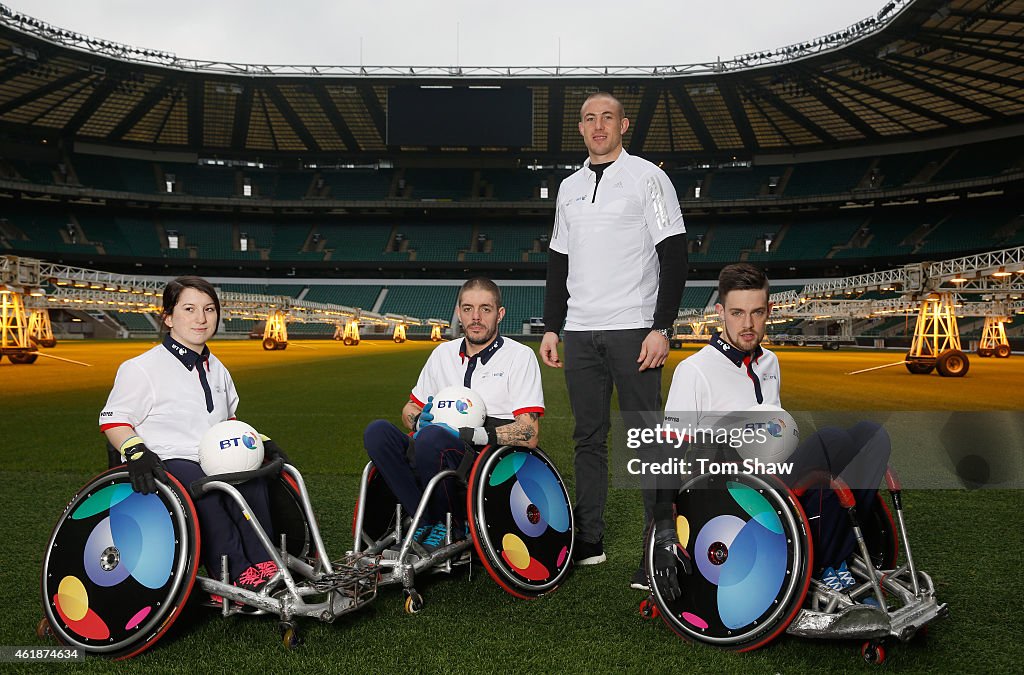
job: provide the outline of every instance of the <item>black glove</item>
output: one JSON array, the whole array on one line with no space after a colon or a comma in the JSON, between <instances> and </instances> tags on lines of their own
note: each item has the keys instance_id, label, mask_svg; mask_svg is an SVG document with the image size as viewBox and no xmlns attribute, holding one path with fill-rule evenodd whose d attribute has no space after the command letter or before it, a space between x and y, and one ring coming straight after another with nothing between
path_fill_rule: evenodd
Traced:
<instances>
[{"instance_id":1,"label":"black glove","mask_svg":"<svg viewBox=\"0 0 1024 675\"><path fill-rule=\"evenodd\" d=\"M292 464L288 456L278 444L264 434L261 434L264 447L264 457L266 461L272 461L278 457L279 457L285 462L283 463Z\"/></svg>"},{"instance_id":2,"label":"black glove","mask_svg":"<svg viewBox=\"0 0 1024 675\"><path fill-rule=\"evenodd\" d=\"M156 480L167 482L167 477L165 468L159 457L145 446L144 442L140 441L122 450L127 461L131 484L134 491L144 494L156 492Z\"/></svg>"},{"instance_id":3,"label":"black glove","mask_svg":"<svg viewBox=\"0 0 1024 675\"><path fill-rule=\"evenodd\" d=\"M663 520L655 522L654 561L654 582L657 586L660 593L667 601L674 601L680 597L681 591L678 579L677 567L681 565L686 575L692 574L692 565L688 554L679 542L676 530L671 521Z\"/></svg>"}]
</instances>

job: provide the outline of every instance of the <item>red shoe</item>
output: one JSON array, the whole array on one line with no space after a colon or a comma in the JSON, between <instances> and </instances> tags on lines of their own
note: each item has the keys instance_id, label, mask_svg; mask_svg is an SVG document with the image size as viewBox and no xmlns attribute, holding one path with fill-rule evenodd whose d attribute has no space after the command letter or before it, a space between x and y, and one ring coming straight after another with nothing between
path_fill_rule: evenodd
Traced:
<instances>
[{"instance_id":1,"label":"red shoe","mask_svg":"<svg viewBox=\"0 0 1024 675\"><path fill-rule=\"evenodd\" d=\"M271 560L270 560L256 564L255 567L260 573L263 579L268 581L278 574L279 569L275 562Z\"/></svg>"},{"instance_id":2,"label":"red shoe","mask_svg":"<svg viewBox=\"0 0 1024 675\"><path fill-rule=\"evenodd\" d=\"M239 575L234 581L234 585L240 588L254 592L258 592L267 582L267 578L263 574L257 566L250 566Z\"/></svg>"}]
</instances>

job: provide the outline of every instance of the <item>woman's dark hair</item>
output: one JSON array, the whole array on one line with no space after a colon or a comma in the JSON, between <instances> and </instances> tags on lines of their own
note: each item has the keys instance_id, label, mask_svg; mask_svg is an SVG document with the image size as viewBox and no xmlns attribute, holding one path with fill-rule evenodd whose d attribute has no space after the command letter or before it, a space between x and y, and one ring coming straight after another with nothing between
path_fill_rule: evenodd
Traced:
<instances>
[{"instance_id":1,"label":"woman's dark hair","mask_svg":"<svg viewBox=\"0 0 1024 675\"><path fill-rule=\"evenodd\" d=\"M736 263L725 266L720 273L718 287L718 302L724 305L727 294L733 290L764 290L766 294L770 294L770 286L768 278L762 269L748 263Z\"/></svg>"},{"instance_id":2,"label":"woman's dark hair","mask_svg":"<svg viewBox=\"0 0 1024 675\"><path fill-rule=\"evenodd\" d=\"M213 300L217 314L217 318L212 335L215 335L219 326L221 311L220 301L215 289L207 280L197 276L189 275L179 277L169 282L166 286L163 293L163 308L160 319L160 324L163 331L167 330L164 319L171 316L177 304L184 289L191 288L207 295Z\"/></svg>"}]
</instances>

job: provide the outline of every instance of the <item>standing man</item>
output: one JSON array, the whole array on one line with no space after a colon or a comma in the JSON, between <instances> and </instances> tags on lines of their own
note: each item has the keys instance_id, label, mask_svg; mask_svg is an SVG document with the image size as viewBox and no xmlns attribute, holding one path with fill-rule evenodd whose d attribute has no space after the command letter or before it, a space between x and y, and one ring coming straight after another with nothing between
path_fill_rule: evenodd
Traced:
<instances>
[{"instance_id":1,"label":"standing man","mask_svg":"<svg viewBox=\"0 0 1024 675\"><path fill-rule=\"evenodd\" d=\"M661 409L661 371L669 351L670 330L677 315L687 273L685 227L676 191L665 173L654 164L625 152L621 140L629 125L622 104L611 93L592 93L582 104L579 130L590 155L582 168L563 181L558 192L556 216L550 245L544 316L545 332L539 353L547 366L561 368L557 347L564 322L567 388L574 418L576 504L574 508L577 530L573 562L578 565L598 564L606 560L603 544L604 512L608 488L607 438L610 426L610 403L613 384L618 392L619 404L627 428L643 426L641 413L658 414ZM654 496L644 493L646 520L652 517ZM633 577L644 582L642 566Z\"/></svg>"},{"instance_id":2,"label":"standing man","mask_svg":"<svg viewBox=\"0 0 1024 675\"><path fill-rule=\"evenodd\" d=\"M431 478L443 469L458 469L468 446L505 445L534 448L538 445L539 420L545 411L539 363L531 348L499 334L499 325L505 314L499 287L491 279L476 277L466 282L459 290L456 310L466 335L463 340L442 343L432 351L421 371L401 414L405 429L415 432L414 438L386 420L373 421L364 431L364 446L384 480L409 516L413 516ZM447 532L445 514L451 513L457 527L451 538L462 539L466 496L454 478L447 478L432 494L422 523L416 523L415 542L432 551L444 543ZM488 414L483 426L454 429L446 424L433 422L432 406L433 394L453 384L472 388L483 400Z\"/></svg>"}]
</instances>

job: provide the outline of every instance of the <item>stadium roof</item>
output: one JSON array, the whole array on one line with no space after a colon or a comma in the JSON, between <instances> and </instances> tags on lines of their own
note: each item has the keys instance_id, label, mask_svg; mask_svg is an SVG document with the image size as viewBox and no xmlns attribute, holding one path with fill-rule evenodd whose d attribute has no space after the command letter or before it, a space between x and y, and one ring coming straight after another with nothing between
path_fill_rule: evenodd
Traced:
<instances>
[{"instance_id":1,"label":"stadium roof","mask_svg":"<svg viewBox=\"0 0 1024 675\"><path fill-rule=\"evenodd\" d=\"M1020 135L1024 126L1024 0L904 0L885 4L877 16L834 34L725 62L644 68L353 68L322 66L261 66L192 61L174 55L88 38L0 7L0 133L11 139L40 139L185 152L205 157L300 157L308 161L372 161L397 156L504 157L578 161L585 149L576 128L579 103L591 90L610 90L623 101L632 125L625 142L630 151L683 164L876 145L984 130ZM413 148L386 145L388 89L401 84L464 86L523 86L533 90L533 144L514 148Z\"/></svg>"}]
</instances>

